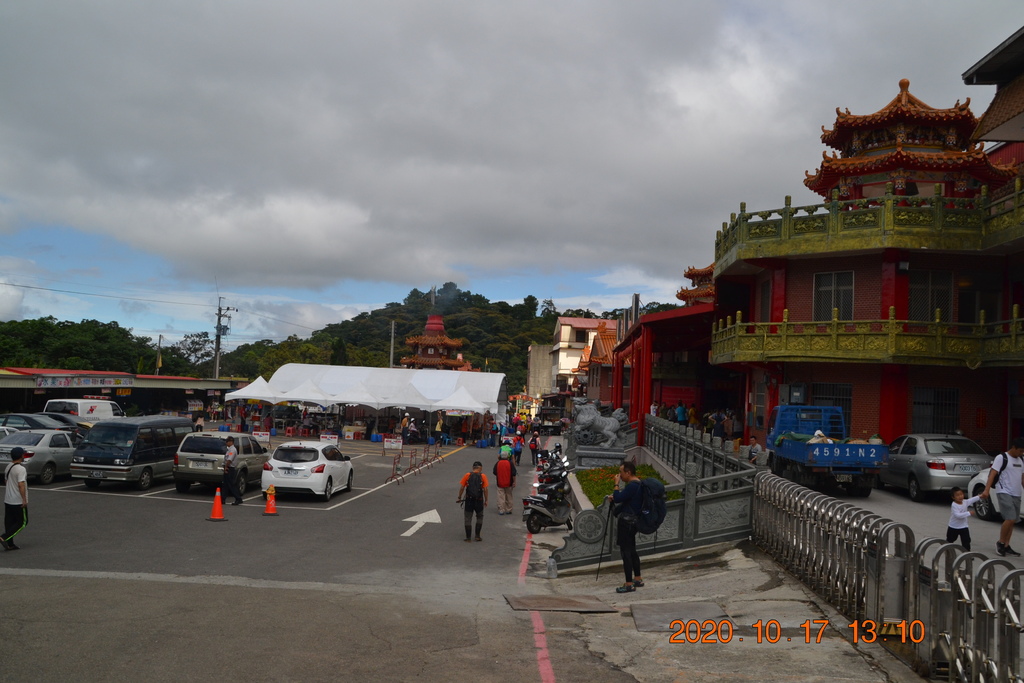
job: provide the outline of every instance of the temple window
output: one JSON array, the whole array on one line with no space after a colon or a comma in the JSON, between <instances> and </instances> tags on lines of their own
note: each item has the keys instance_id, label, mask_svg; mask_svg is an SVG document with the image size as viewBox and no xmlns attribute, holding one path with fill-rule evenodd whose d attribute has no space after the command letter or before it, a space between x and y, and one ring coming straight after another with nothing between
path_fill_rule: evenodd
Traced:
<instances>
[{"instance_id":1,"label":"temple window","mask_svg":"<svg viewBox=\"0 0 1024 683\"><path fill-rule=\"evenodd\" d=\"M988 323L1002 318L1002 301L1001 278L998 272L969 271L958 274L957 281L957 322L963 324L977 324L981 322L981 312L984 310Z\"/></svg>"},{"instance_id":2,"label":"temple window","mask_svg":"<svg viewBox=\"0 0 1024 683\"><path fill-rule=\"evenodd\" d=\"M910 320L921 321L935 321L936 310L940 311L940 320L947 322L952 322L953 279L950 271L911 270L909 277L909 309L908 316Z\"/></svg>"},{"instance_id":3,"label":"temple window","mask_svg":"<svg viewBox=\"0 0 1024 683\"><path fill-rule=\"evenodd\" d=\"M934 433L951 434L960 427L959 422L959 390L955 388L913 387L912 421L912 431L920 433Z\"/></svg>"},{"instance_id":4,"label":"temple window","mask_svg":"<svg viewBox=\"0 0 1024 683\"><path fill-rule=\"evenodd\" d=\"M839 272L815 273L814 280L813 316L814 321L831 321L833 316L833 309L838 309L838 320L853 320L853 302L854 280L852 271L842 271Z\"/></svg>"}]
</instances>

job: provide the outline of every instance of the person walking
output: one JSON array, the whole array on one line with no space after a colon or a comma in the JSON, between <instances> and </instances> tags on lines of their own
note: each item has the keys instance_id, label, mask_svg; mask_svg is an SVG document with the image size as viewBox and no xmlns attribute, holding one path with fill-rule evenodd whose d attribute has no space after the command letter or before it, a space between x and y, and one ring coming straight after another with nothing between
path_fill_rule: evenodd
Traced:
<instances>
[{"instance_id":1,"label":"person walking","mask_svg":"<svg viewBox=\"0 0 1024 683\"><path fill-rule=\"evenodd\" d=\"M539 460L539 452L541 448L540 440L538 431L534 431L531 439L528 445L531 452L532 463L535 468L538 464Z\"/></svg>"},{"instance_id":2,"label":"person walking","mask_svg":"<svg viewBox=\"0 0 1024 683\"><path fill-rule=\"evenodd\" d=\"M946 535L946 543L953 543L959 538L963 549L969 552L971 548L971 537L968 525L969 520L972 513L969 506L979 501L980 496L975 496L965 500L964 490L958 487L954 487L951 491L951 512Z\"/></svg>"},{"instance_id":3,"label":"person walking","mask_svg":"<svg viewBox=\"0 0 1024 683\"><path fill-rule=\"evenodd\" d=\"M636 464L631 461L625 461L620 466L619 473L615 475L616 490L608 498L618 507L617 538L623 565L625 584L616 588L616 593L627 593L645 585L641 575L640 559L636 547L636 538L637 532L636 521L641 512L642 496L640 481L636 474Z\"/></svg>"},{"instance_id":4,"label":"person walking","mask_svg":"<svg viewBox=\"0 0 1024 683\"><path fill-rule=\"evenodd\" d=\"M224 458L222 489L221 497L223 503L229 493L235 498L231 505L241 505L243 501L238 488L237 449L235 446L233 437L226 437L225 442L226 448Z\"/></svg>"},{"instance_id":5,"label":"person walking","mask_svg":"<svg viewBox=\"0 0 1024 683\"><path fill-rule=\"evenodd\" d=\"M498 490L497 505L499 515L512 514L513 489L516 485L517 471L515 466L504 452L500 452L498 461L494 464L493 473Z\"/></svg>"},{"instance_id":6,"label":"person walking","mask_svg":"<svg viewBox=\"0 0 1024 683\"><path fill-rule=\"evenodd\" d=\"M1005 452L995 457L992 463L985 489L979 496L989 499L993 488L996 495L994 502L996 509L1004 520L1001 524L999 538L996 544L997 554L1001 556L1022 556L1010 546L1010 539L1014 528L1020 517L1022 490L1024 490L1024 463L1021 458L1024 453L1024 437L1018 437Z\"/></svg>"},{"instance_id":7,"label":"person walking","mask_svg":"<svg viewBox=\"0 0 1024 683\"><path fill-rule=\"evenodd\" d=\"M521 432L517 431L512 441L512 447L514 456L515 464L519 466L524 445L525 445L525 440Z\"/></svg>"},{"instance_id":8,"label":"person walking","mask_svg":"<svg viewBox=\"0 0 1024 683\"><path fill-rule=\"evenodd\" d=\"M472 471L464 475L460 483L460 488L456 502L462 503L465 495L464 520L466 537L464 542L470 542L473 524L473 515L476 514L475 529L475 541L482 541L481 534L483 519L483 510L488 504L488 482L486 476L482 471L482 465L481 461L475 461L472 466Z\"/></svg>"},{"instance_id":9,"label":"person walking","mask_svg":"<svg viewBox=\"0 0 1024 683\"><path fill-rule=\"evenodd\" d=\"M13 538L27 526L28 518L27 471L23 464L25 449L15 446L11 451L10 455L12 463L5 469L5 490L4 501L5 505L4 528L4 534L0 538L0 543L5 551L21 549L14 542Z\"/></svg>"}]
</instances>

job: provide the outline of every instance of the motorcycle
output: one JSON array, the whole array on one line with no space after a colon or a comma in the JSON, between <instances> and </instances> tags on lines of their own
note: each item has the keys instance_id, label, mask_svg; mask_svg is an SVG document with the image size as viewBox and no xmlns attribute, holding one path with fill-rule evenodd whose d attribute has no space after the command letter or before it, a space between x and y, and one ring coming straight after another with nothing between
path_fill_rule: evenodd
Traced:
<instances>
[{"instance_id":1,"label":"motorcycle","mask_svg":"<svg viewBox=\"0 0 1024 683\"><path fill-rule=\"evenodd\" d=\"M570 487L567 474L563 469L560 474L556 476L556 480L548 483L533 483L536 493L523 498L523 518L530 533L534 534L539 533L544 527L565 525L569 531L573 529L571 518L572 506L568 498Z\"/></svg>"}]
</instances>

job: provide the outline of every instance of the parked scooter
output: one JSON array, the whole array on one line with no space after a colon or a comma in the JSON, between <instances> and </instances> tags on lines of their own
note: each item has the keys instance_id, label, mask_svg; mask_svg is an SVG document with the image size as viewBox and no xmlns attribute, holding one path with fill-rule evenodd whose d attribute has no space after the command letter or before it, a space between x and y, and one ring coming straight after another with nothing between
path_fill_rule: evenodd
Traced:
<instances>
[{"instance_id":1,"label":"parked scooter","mask_svg":"<svg viewBox=\"0 0 1024 683\"><path fill-rule=\"evenodd\" d=\"M572 507L568 497L570 489L568 478L568 460L559 454L559 458L551 457L544 470L538 474L539 482L534 484L535 493L523 499L524 510L523 515L528 530L532 533L539 533L544 527L565 525L570 531L572 527L571 515Z\"/></svg>"}]
</instances>

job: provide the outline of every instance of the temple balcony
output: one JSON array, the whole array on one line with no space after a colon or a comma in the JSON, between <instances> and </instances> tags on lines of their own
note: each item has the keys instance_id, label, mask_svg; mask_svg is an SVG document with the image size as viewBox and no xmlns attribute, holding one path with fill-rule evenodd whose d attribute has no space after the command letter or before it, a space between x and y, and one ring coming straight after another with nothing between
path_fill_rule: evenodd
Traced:
<instances>
[{"instance_id":1,"label":"temple balcony","mask_svg":"<svg viewBox=\"0 0 1024 683\"><path fill-rule=\"evenodd\" d=\"M988 323L983 319L976 325L897 320L892 307L886 320L839 321L835 311L831 322L788 322L788 309L780 322L744 323L738 311L734 323L731 316L712 325L711 364L722 364L752 362L849 362L970 367L968 368L1024 366L1024 323L1019 306L1014 305L1011 320Z\"/></svg>"},{"instance_id":2,"label":"temple balcony","mask_svg":"<svg viewBox=\"0 0 1024 683\"><path fill-rule=\"evenodd\" d=\"M874 198L840 201L835 191L832 201L821 204L793 207L788 196L783 208L748 213L745 202L716 235L715 254L715 278L746 261L765 258L783 258L828 253L850 253L876 251L883 249L928 249L951 252L1004 253L1024 249L1024 191L1019 177L1008 195L990 201L984 188L980 197L972 199L943 197L937 184L932 195L901 196L893 194L891 182L884 195Z\"/></svg>"}]
</instances>

